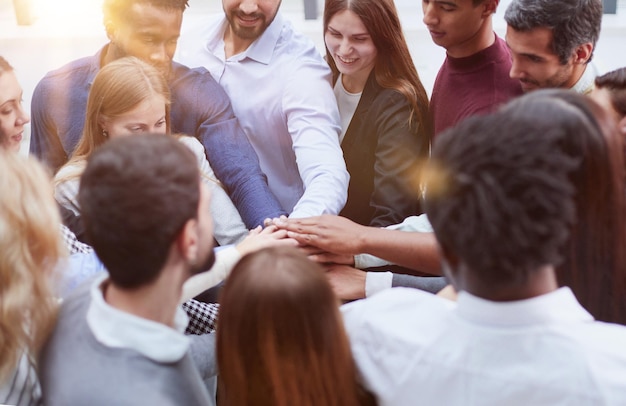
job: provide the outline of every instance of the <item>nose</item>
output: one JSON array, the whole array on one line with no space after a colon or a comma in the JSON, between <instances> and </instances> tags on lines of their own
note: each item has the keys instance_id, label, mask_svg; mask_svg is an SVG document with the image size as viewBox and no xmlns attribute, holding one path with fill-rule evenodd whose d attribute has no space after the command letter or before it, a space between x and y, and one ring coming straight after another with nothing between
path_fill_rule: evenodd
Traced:
<instances>
[{"instance_id":1,"label":"nose","mask_svg":"<svg viewBox=\"0 0 626 406\"><path fill-rule=\"evenodd\" d=\"M18 126L22 126L30 122L30 117L26 113L21 105L19 107L18 115L16 121L16 125Z\"/></svg>"},{"instance_id":2,"label":"nose","mask_svg":"<svg viewBox=\"0 0 626 406\"><path fill-rule=\"evenodd\" d=\"M339 54L344 56L349 54L352 49L352 47L348 39L344 38L345 39L342 39L339 45Z\"/></svg>"},{"instance_id":3,"label":"nose","mask_svg":"<svg viewBox=\"0 0 626 406\"><path fill-rule=\"evenodd\" d=\"M239 8L242 12L246 14L250 14L254 13L258 11L258 7L257 0L244 0L240 2Z\"/></svg>"},{"instance_id":4,"label":"nose","mask_svg":"<svg viewBox=\"0 0 626 406\"><path fill-rule=\"evenodd\" d=\"M516 61L516 58L512 57L512 63L511 68L509 74L510 78L515 79L521 79L523 75L521 67L519 61Z\"/></svg>"},{"instance_id":5,"label":"nose","mask_svg":"<svg viewBox=\"0 0 626 406\"><path fill-rule=\"evenodd\" d=\"M154 47L150 55L150 60L151 64L155 65L160 66L164 65L170 62L170 56L166 44L162 43Z\"/></svg>"},{"instance_id":6,"label":"nose","mask_svg":"<svg viewBox=\"0 0 626 406\"><path fill-rule=\"evenodd\" d=\"M431 2L423 2L422 5L424 17L423 16L423 21L425 25L429 26L433 26L437 24L438 20L435 8L435 4Z\"/></svg>"}]
</instances>

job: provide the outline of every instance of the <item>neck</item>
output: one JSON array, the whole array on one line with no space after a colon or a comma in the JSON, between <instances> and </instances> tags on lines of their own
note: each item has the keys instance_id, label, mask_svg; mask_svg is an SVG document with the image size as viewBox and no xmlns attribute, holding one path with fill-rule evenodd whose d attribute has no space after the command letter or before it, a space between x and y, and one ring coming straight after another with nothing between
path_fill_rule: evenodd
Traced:
<instances>
[{"instance_id":1,"label":"neck","mask_svg":"<svg viewBox=\"0 0 626 406\"><path fill-rule=\"evenodd\" d=\"M492 17L490 16L484 20L484 22L478 31L469 39L459 44L457 44L446 49L447 55L454 58L461 58L473 55L485 49L494 44L496 37L492 25Z\"/></svg>"},{"instance_id":2,"label":"neck","mask_svg":"<svg viewBox=\"0 0 626 406\"><path fill-rule=\"evenodd\" d=\"M247 50L252 43L257 39L248 39L242 38L238 36L233 32L232 28L229 24L226 29L224 34L225 54L226 59L231 57L231 56L239 54Z\"/></svg>"},{"instance_id":3,"label":"neck","mask_svg":"<svg viewBox=\"0 0 626 406\"><path fill-rule=\"evenodd\" d=\"M342 75L342 84L345 90L350 93L358 93L362 92L366 84L372 69L365 72L359 72L353 75Z\"/></svg>"},{"instance_id":4,"label":"neck","mask_svg":"<svg viewBox=\"0 0 626 406\"><path fill-rule=\"evenodd\" d=\"M175 314L182 292L182 287L185 278L179 277L184 273L171 270L163 269L155 281L147 285L134 289L124 289L110 283L104 287L104 300L111 306L117 309L139 317L173 327Z\"/></svg>"},{"instance_id":5,"label":"neck","mask_svg":"<svg viewBox=\"0 0 626 406\"><path fill-rule=\"evenodd\" d=\"M583 75L584 74L587 67L587 64L574 64L570 78L563 86L564 89L570 89L576 85Z\"/></svg>"},{"instance_id":6,"label":"neck","mask_svg":"<svg viewBox=\"0 0 626 406\"><path fill-rule=\"evenodd\" d=\"M506 285L495 286L484 282L473 276L466 277L464 290L476 296L487 300L499 302L523 300L528 299L546 294L558 289L558 285L555 272L553 266L543 266L531 272L527 272L527 279L523 282Z\"/></svg>"},{"instance_id":7,"label":"neck","mask_svg":"<svg viewBox=\"0 0 626 406\"><path fill-rule=\"evenodd\" d=\"M110 42L105 48L104 53L101 58L101 67L103 67L109 63L121 57L117 48L114 44Z\"/></svg>"}]
</instances>

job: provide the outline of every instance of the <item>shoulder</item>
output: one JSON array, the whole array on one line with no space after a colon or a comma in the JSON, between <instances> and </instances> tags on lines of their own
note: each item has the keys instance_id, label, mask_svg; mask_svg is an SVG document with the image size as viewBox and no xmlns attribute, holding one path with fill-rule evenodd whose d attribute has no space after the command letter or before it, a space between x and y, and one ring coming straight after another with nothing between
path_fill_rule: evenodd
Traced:
<instances>
[{"instance_id":1,"label":"shoulder","mask_svg":"<svg viewBox=\"0 0 626 406\"><path fill-rule=\"evenodd\" d=\"M318 68L330 71L327 62L323 59L322 55L310 38L295 30L289 21L285 21L283 25L282 30L276 44L274 52L275 57L283 61L287 60L291 61L291 65L283 66L295 72L303 67Z\"/></svg>"},{"instance_id":2,"label":"shoulder","mask_svg":"<svg viewBox=\"0 0 626 406\"><path fill-rule=\"evenodd\" d=\"M205 105L216 105L230 102L224 90L214 78L209 71L202 67L190 68L177 62L173 62L172 73L169 82L170 89L172 97L172 109L178 108L179 103L191 103Z\"/></svg>"},{"instance_id":3,"label":"shoulder","mask_svg":"<svg viewBox=\"0 0 626 406\"><path fill-rule=\"evenodd\" d=\"M89 56L71 62L55 70L48 72L41 80L35 89L35 93L41 92L47 90L61 90L67 93L69 85L73 87L82 84L88 84L98 71L97 66L95 63L96 56Z\"/></svg>"},{"instance_id":4,"label":"shoulder","mask_svg":"<svg viewBox=\"0 0 626 406\"><path fill-rule=\"evenodd\" d=\"M202 158L206 159L205 156L205 150L203 145L194 137L186 135L182 135L178 137L178 141L185 145L186 147L190 149L193 154L199 159Z\"/></svg>"},{"instance_id":5,"label":"shoulder","mask_svg":"<svg viewBox=\"0 0 626 406\"><path fill-rule=\"evenodd\" d=\"M342 311L349 335L357 337L357 341L367 339L367 335L362 334L358 330L377 331L382 335L387 335L391 336L406 329L419 328L420 324L428 324L447 315L456 307L454 303L424 291L407 288L393 288L384 291L369 298L361 300L342 306ZM410 319L413 323L406 324Z\"/></svg>"}]
</instances>

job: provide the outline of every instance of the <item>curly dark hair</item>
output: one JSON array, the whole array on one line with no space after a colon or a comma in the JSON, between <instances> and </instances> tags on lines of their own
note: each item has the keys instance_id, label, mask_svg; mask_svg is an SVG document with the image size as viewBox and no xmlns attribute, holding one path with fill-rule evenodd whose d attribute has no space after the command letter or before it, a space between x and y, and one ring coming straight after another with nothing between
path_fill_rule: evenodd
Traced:
<instances>
[{"instance_id":1,"label":"curly dark hair","mask_svg":"<svg viewBox=\"0 0 626 406\"><path fill-rule=\"evenodd\" d=\"M436 140L427 177L426 211L441 245L467 265L486 286L519 286L525 282L529 273L545 265L558 266L563 260L563 248L575 217L574 187L569 176L578 167L580 159L560 146L571 131L587 131L588 121L578 110L550 101L538 100L536 106L542 113L540 117L530 117L517 109L497 113L484 117L474 117L443 133Z\"/></svg>"}]
</instances>

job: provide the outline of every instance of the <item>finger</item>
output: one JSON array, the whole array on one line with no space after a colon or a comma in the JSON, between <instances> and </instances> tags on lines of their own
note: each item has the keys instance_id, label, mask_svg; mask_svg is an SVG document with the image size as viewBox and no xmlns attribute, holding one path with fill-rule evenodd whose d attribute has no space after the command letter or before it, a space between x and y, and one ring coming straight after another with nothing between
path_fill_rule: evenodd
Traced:
<instances>
[{"instance_id":1,"label":"finger","mask_svg":"<svg viewBox=\"0 0 626 406\"><path fill-rule=\"evenodd\" d=\"M262 226L259 225L253 229L249 230L248 235L256 235L260 234L263 229Z\"/></svg>"}]
</instances>

